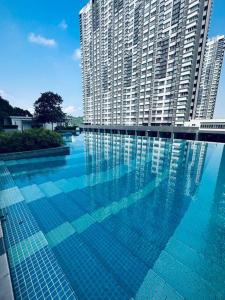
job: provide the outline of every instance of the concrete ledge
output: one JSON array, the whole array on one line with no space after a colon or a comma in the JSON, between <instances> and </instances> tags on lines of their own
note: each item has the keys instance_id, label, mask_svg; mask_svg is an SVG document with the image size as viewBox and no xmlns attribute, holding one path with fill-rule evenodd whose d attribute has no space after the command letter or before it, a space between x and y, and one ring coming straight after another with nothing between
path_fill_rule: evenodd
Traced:
<instances>
[{"instance_id":1,"label":"concrete ledge","mask_svg":"<svg viewBox=\"0 0 225 300\"><path fill-rule=\"evenodd\" d=\"M105 130L109 130L116 131L120 130L123 131L127 131L146 132L165 132L172 133L170 132L179 133L185 132L188 133L195 133L199 131L199 128L195 127L186 127L182 126L178 127L172 126L156 126L130 125L132 126L126 125L81 125L80 128L84 130L85 129Z\"/></svg>"},{"instance_id":2,"label":"concrete ledge","mask_svg":"<svg viewBox=\"0 0 225 300\"><path fill-rule=\"evenodd\" d=\"M99 132L104 133L123 134L154 137L165 138L170 138L201 141L208 142L218 142L225 143L225 130L221 131L221 130L210 130L203 129L196 127L190 127L178 126L180 127L172 126L141 126L111 125L81 125L80 128L82 131Z\"/></svg>"},{"instance_id":3,"label":"concrete ledge","mask_svg":"<svg viewBox=\"0 0 225 300\"><path fill-rule=\"evenodd\" d=\"M39 157L53 156L66 155L70 154L70 147L68 146L63 146L59 147L51 148L35 150L19 152L7 153L0 154L0 160L6 161L10 160L14 160L30 158Z\"/></svg>"},{"instance_id":4,"label":"concrete ledge","mask_svg":"<svg viewBox=\"0 0 225 300\"><path fill-rule=\"evenodd\" d=\"M0 259L0 299L5 300L13 300L14 298L12 284L11 280L10 273L7 256L4 248L4 253L1 252ZM0 239L3 239L3 234L1 224L0 222Z\"/></svg>"},{"instance_id":5,"label":"concrete ledge","mask_svg":"<svg viewBox=\"0 0 225 300\"><path fill-rule=\"evenodd\" d=\"M13 290L12 287L10 275L6 275L6 276L0 279L0 299L5 300L14 300Z\"/></svg>"}]
</instances>

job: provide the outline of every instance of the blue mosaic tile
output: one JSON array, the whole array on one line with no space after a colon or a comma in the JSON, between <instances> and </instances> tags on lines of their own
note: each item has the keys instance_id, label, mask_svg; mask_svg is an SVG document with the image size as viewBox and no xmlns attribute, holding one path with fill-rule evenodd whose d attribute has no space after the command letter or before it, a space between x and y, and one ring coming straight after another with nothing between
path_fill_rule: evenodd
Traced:
<instances>
[{"instance_id":1,"label":"blue mosaic tile","mask_svg":"<svg viewBox=\"0 0 225 300\"><path fill-rule=\"evenodd\" d=\"M126 247L124 247L114 239L110 238L108 234L99 226L101 225L94 224L86 230L79 235L83 238L92 251L98 255L105 264L115 275L123 284L126 288L127 292L130 292L130 297L134 295L135 291L137 290L146 274L147 274L148 268L142 262L132 255Z\"/></svg>"},{"instance_id":2,"label":"blue mosaic tile","mask_svg":"<svg viewBox=\"0 0 225 300\"><path fill-rule=\"evenodd\" d=\"M6 240L7 246L10 247L20 242L39 231L38 227L36 222L34 222L33 217L24 202L22 202L14 205L9 208L5 211L6 213L6 222L4 222L4 226L6 233L7 231Z\"/></svg>"},{"instance_id":3,"label":"blue mosaic tile","mask_svg":"<svg viewBox=\"0 0 225 300\"><path fill-rule=\"evenodd\" d=\"M39 231L25 239L14 245L8 248L8 253L11 267L14 267L24 261L31 256L43 248L48 245L47 241L45 237L41 231Z\"/></svg>"},{"instance_id":4,"label":"blue mosaic tile","mask_svg":"<svg viewBox=\"0 0 225 300\"><path fill-rule=\"evenodd\" d=\"M40 199L45 197L45 194L41 191L37 185L33 184L22 188L20 190L23 196L27 203Z\"/></svg>"},{"instance_id":5,"label":"blue mosaic tile","mask_svg":"<svg viewBox=\"0 0 225 300\"><path fill-rule=\"evenodd\" d=\"M107 269L100 259L95 256L93 251L86 246L79 238L77 235L73 235L53 249L64 269L65 273L70 280L79 299L87 300L94 299L129 299L127 293L116 279L109 269Z\"/></svg>"},{"instance_id":6,"label":"blue mosaic tile","mask_svg":"<svg viewBox=\"0 0 225 300\"><path fill-rule=\"evenodd\" d=\"M54 208L48 200L48 198L43 198L36 201L31 202L29 203L29 207L32 212L33 215L37 221L41 229L46 233L50 231L63 223L63 219L61 215L58 213L57 209Z\"/></svg>"},{"instance_id":7,"label":"blue mosaic tile","mask_svg":"<svg viewBox=\"0 0 225 300\"><path fill-rule=\"evenodd\" d=\"M184 297L183 297L174 289L170 286L159 276L152 270L149 270L149 271L137 294L135 298L135 300L142 300L161 299L182 300L184 300Z\"/></svg>"},{"instance_id":8,"label":"blue mosaic tile","mask_svg":"<svg viewBox=\"0 0 225 300\"><path fill-rule=\"evenodd\" d=\"M62 194L54 196L48 199L49 203L53 206L64 220L73 221L77 219L82 216L85 212L85 211L80 208L67 194L62 193Z\"/></svg>"},{"instance_id":9,"label":"blue mosaic tile","mask_svg":"<svg viewBox=\"0 0 225 300\"><path fill-rule=\"evenodd\" d=\"M50 182L46 182L39 185L39 187L43 193L44 193L46 197L51 197L61 193L62 192L53 182L49 181Z\"/></svg>"},{"instance_id":10,"label":"blue mosaic tile","mask_svg":"<svg viewBox=\"0 0 225 300\"><path fill-rule=\"evenodd\" d=\"M39 228L25 201L17 197L18 188L11 195L11 199L9 196L9 200L5 199L5 203L9 204L3 210L6 220L3 224L4 236L6 244L6 249L8 254L10 270L12 279L15 297L17 299L38 299L42 300L49 299L76 299L76 296L68 281L49 247L46 238ZM4 197L10 193L4 191L3 192ZM14 202L11 200L15 196Z\"/></svg>"},{"instance_id":11,"label":"blue mosaic tile","mask_svg":"<svg viewBox=\"0 0 225 300\"><path fill-rule=\"evenodd\" d=\"M7 189L1 190L0 191L0 208L2 208L2 209L13 205L21 202L25 200L24 199L22 195L20 189L19 191L18 187L12 187Z\"/></svg>"},{"instance_id":12,"label":"blue mosaic tile","mask_svg":"<svg viewBox=\"0 0 225 300\"><path fill-rule=\"evenodd\" d=\"M5 163L2 163L0 166L0 184L1 190L3 190L11 188L15 186L15 185L11 177L11 175L8 169L6 168Z\"/></svg>"},{"instance_id":13,"label":"blue mosaic tile","mask_svg":"<svg viewBox=\"0 0 225 300\"><path fill-rule=\"evenodd\" d=\"M44 247L44 248L37 252L19 264L15 268L11 268L11 274L13 282L15 294L16 299L20 300L29 299L45 300L46 299L64 299L66 300L71 299L76 299L75 294L68 283L62 271L59 267L54 257L48 247Z\"/></svg>"}]
</instances>

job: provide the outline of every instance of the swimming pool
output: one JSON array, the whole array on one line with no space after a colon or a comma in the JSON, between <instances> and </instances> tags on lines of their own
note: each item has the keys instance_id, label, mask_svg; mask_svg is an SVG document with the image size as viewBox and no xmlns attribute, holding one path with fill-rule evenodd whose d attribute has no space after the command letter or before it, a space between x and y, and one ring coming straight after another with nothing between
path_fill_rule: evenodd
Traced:
<instances>
[{"instance_id":1,"label":"swimming pool","mask_svg":"<svg viewBox=\"0 0 225 300\"><path fill-rule=\"evenodd\" d=\"M225 299L225 149L223 144L206 143L144 137L86 132L70 141L71 155L64 157L49 157L5 162L0 164L1 207L6 216L6 220L3 224L14 290L16 299L195 299Z\"/></svg>"}]
</instances>

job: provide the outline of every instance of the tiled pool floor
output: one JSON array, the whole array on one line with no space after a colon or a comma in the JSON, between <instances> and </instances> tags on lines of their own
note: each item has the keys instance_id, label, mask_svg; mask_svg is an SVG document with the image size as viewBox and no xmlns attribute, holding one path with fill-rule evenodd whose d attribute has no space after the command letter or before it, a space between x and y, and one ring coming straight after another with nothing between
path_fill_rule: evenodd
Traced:
<instances>
[{"instance_id":1,"label":"tiled pool floor","mask_svg":"<svg viewBox=\"0 0 225 300\"><path fill-rule=\"evenodd\" d=\"M0 188L0 205L6 216L4 230L11 272L16 299L176 299L225 299L225 152L223 144L215 144L107 134L86 133L74 138L71 144L71 155L64 157L50 157L7 162L1 163Z\"/></svg>"}]
</instances>

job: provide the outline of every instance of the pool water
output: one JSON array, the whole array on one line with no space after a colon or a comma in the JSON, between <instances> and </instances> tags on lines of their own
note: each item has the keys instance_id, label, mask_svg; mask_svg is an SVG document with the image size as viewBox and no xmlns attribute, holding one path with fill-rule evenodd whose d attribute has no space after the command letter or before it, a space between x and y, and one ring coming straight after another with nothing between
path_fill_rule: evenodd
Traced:
<instances>
[{"instance_id":1,"label":"pool water","mask_svg":"<svg viewBox=\"0 0 225 300\"><path fill-rule=\"evenodd\" d=\"M189 141L86 132L68 142L71 148L71 155L0 162L0 206L6 216L3 226L15 296L18 299L131 299L139 300L148 299L225 299L225 149L223 144L205 143Z\"/></svg>"}]
</instances>

